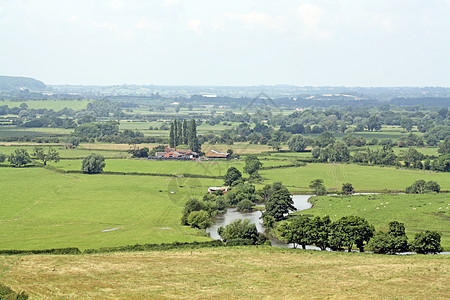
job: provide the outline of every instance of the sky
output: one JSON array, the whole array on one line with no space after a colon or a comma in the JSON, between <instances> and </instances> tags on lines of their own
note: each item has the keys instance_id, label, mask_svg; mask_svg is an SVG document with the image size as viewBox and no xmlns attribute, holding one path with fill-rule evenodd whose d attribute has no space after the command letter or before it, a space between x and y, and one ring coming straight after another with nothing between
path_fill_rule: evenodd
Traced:
<instances>
[{"instance_id":1,"label":"sky","mask_svg":"<svg viewBox=\"0 0 450 300\"><path fill-rule=\"evenodd\" d=\"M303 86L450 86L450 0L318 0L312 1L292 0L39 0L0 0L0 75L23 76L32 77L49 84L114 85L119 84L192 85L240 86L285 84Z\"/></svg>"}]
</instances>

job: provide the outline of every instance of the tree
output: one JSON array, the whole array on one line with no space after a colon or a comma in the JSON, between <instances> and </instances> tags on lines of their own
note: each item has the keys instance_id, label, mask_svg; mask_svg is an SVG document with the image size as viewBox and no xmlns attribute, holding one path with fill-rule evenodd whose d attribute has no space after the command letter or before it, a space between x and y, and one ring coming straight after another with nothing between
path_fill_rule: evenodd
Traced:
<instances>
[{"instance_id":1,"label":"tree","mask_svg":"<svg viewBox=\"0 0 450 300\"><path fill-rule=\"evenodd\" d=\"M277 230L282 238L286 243L292 243L295 249L297 245L301 245L303 249L306 249L306 245L310 245L314 243L313 242L311 233L312 227L312 222L310 218L305 216L300 216L300 217L290 220L283 221L277 226Z\"/></svg>"},{"instance_id":2,"label":"tree","mask_svg":"<svg viewBox=\"0 0 450 300\"><path fill-rule=\"evenodd\" d=\"M416 232L414 240L411 246L414 251L420 254L434 253L438 253L443 251L441 244L441 233L434 231L428 231L417 233Z\"/></svg>"},{"instance_id":3,"label":"tree","mask_svg":"<svg viewBox=\"0 0 450 300\"><path fill-rule=\"evenodd\" d=\"M439 148L438 150L439 154L443 155L448 154L450 153L450 137L448 136L439 144Z\"/></svg>"},{"instance_id":4,"label":"tree","mask_svg":"<svg viewBox=\"0 0 450 300\"><path fill-rule=\"evenodd\" d=\"M236 168L234 167L230 167L224 177L224 184L228 186L232 186L235 182L239 181L242 179L242 175L240 171Z\"/></svg>"},{"instance_id":5,"label":"tree","mask_svg":"<svg viewBox=\"0 0 450 300\"><path fill-rule=\"evenodd\" d=\"M195 152L200 152L200 146L197 135L196 124L195 119L192 119L189 124L188 133L188 144L190 149Z\"/></svg>"},{"instance_id":6,"label":"tree","mask_svg":"<svg viewBox=\"0 0 450 300\"><path fill-rule=\"evenodd\" d=\"M12 153L11 153L8 159L11 165L15 167L21 167L26 165L32 162L32 161L28 152L26 149L17 149Z\"/></svg>"},{"instance_id":7,"label":"tree","mask_svg":"<svg viewBox=\"0 0 450 300\"><path fill-rule=\"evenodd\" d=\"M7 156L5 154L1 153L0 154L0 163L4 162L6 160Z\"/></svg>"},{"instance_id":8,"label":"tree","mask_svg":"<svg viewBox=\"0 0 450 300\"><path fill-rule=\"evenodd\" d=\"M265 216L269 216L273 218L277 222L285 218L285 215L289 213L289 211L295 211L296 209L293 204L294 204L293 200L287 188L283 187L272 194L268 199L265 206L266 208L262 215L263 221Z\"/></svg>"},{"instance_id":9,"label":"tree","mask_svg":"<svg viewBox=\"0 0 450 300\"><path fill-rule=\"evenodd\" d=\"M49 148L47 153L45 153L44 149L41 147L35 147L32 155L34 159L42 161L43 165L45 166L48 161L52 161L56 162L56 163L60 161L60 156L58 152L54 149L50 147Z\"/></svg>"},{"instance_id":10,"label":"tree","mask_svg":"<svg viewBox=\"0 0 450 300\"><path fill-rule=\"evenodd\" d=\"M175 134L175 125L172 121L170 128L169 139L169 145L171 148L175 148L176 147Z\"/></svg>"},{"instance_id":11,"label":"tree","mask_svg":"<svg viewBox=\"0 0 450 300\"><path fill-rule=\"evenodd\" d=\"M237 204L237 211L242 212L251 212L253 209L253 205L255 204L251 201L246 199L242 200Z\"/></svg>"},{"instance_id":12,"label":"tree","mask_svg":"<svg viewBox=\"0 0 450 300\"><path fill-rule=\"evenodd\" d=\"M312 181L311 180L309 187L310 188L314 190L316 195L323 195L327 194L327 191L325 186L324 185L324 181L321 179L316 179Z\"/></svg>"},{"instance_id":13,"label":"tree","mask_svg":"<svg viewBox=\"0 0 450 300\"><path fill-rule=\"evenodd\" d=\"M203 210L198 210L200 211L195 211L191 212L187 218L187 222L191 227L195 228L204 229L210 226L211 224L210 216L208 212Z\"/></svg>"},{"instance_id":14,"label":"tree","mask_svg":"<svg viewBox=\"0 0 450 300\"><path fill-rule=\"evenodd\" d=\"M188 123L186 119L184 119L183 122L182 129L183 143L184 145L188 145Z\"/></svg>"},{"instance_id":15,"label":"tree","mask_svg":"<svg viewBox=\"0 0 450 300\"><path fill-rule=\"evenodd\" d=\"M316 139L316 143L318 147L324 148L328 146L329 145L334 144L335 140L335 139L332 133L327 131L328 132L324 132Z\"/></svg>"},{"instance_id":16,"label":"tree","mask_svg":"<svg viewBox=\"0 0 450 300\"><path fill-rule=\"evenodd\" d=\"M368 246L370 248L376 253L387 254L385 253L394 254L400 252L405 252L409 250L408 240L406 234L404 224L397 221L393 221L389 223L389 232L385 233L381 231L375 234L373 238L369 241Z\"/></svg>"},{"instance_id":17,"label":"tree","mask_svg":"<svg viewBox=\"0 0 450 300\"><path fill-rule=\"evenodd\" d=\"M294 135L288 140L288 144L289 148L291 151L300 152L304 151L304 150L306 147L306 141L303 136L298 134L299 135Z\"/></svg>"},{"instance_id":18,"label":"tree","mask_svg":"<svg viewBox=\"0 0 450 300\"><path fill-rule=\"evenodd\" d=\"M223 227L218 228L218 233L221 237L224 242L228 242L232 240L238 239L251 240L254 245L259 239L259 234L257 230L256 225L251 223L249 219L238 219Z\"/></svg>"},{"instance_id":19,"label":"tree","mask_svg":"<svg viewBox=\"0 0 450 300\"><path fill-rule=\"evenodd\" d=\"M183 134L183 125L181 121L179 120L177 120L173 121L177 124L176 129L176 136L177 146L183 144L183 139L184 141Z\"/></svg>"},{"instance_id":20,"label":"tree","mask_svg":"<svg viewBox=\"0 0 450 300\"><path fill-rule=\"evenodd\" d=\"M184 208L183 213L181 220L181 224L184 225L188 225L187 219L191 212L195 211L206 210L208 209L206 203L196 198L191 198L186 201Z\"/></svg>"},{"instance_id":21,"label":"tree","mask_svg":"<svg viewBox=\"0 0 450 300\"><path fill-rule=\"evenodd\" d=\"M407 187L405 191L407 193L412 193L419 194L437 192L438 194L440 190L440 186L437 182L433 181L430 181L426 182L423 180L416 180L412 185Z\"/></svg>"},{"instance_id":22,"label":"tree","mask_svg":"<svg viewBox=\"0 0 450 300\"><path fill-rule=\"evenodd\" d=\"M81 170L83 173L94 174L101 173L106 164L105 159L102 155L93 153L83 159L82 164Z\"/></svg>"},{"instance_id":23,"label":"tree","mask_svg":"<svg viewBox=\"0 0 450 300\"><path fill-rule=\"evenodd\" d=\"M332 228L330 234L330 247L333 249L342 249L342 247L346 247L350 253L354 244L359 248L360 252L364 252L364 242L368 242L373 235L374 231L374 227L371 225L364 219L358 216L347 216L343 217L332 224Z\"/></svg>"},{"instance_id":24,"label":"tree","mask_svg":"<svg viewBox=\"0 0 450 300\"><path fill-rule=\"evenodd\" d=\"M262 167L262 163L261 163L256 155L248 155L245 159L245 161L244 172L250 175L251 176L256 173L257 173L260 168Z\"/></svg>"},{"instance_id":25,"label":"tree","mask_svg":"<svg viewBox=\"0 0 450 300\"><path fill-rule=\"evenodd\" d=\"M366 124L365 124L368 130L369 131L380 130L382 125L378 117L379 116L373 115L372 114L366 122Z\"/></svg>"},{"instance_id":26,"label":"tree","mask_svg":"<svg viewBox=\"0 0 450 300\"><path fill-rule=\"evenodd\" d=\"M342 186L342 192L347 195L352 194L354 191L354 189L351 183L344 183Z\"/></svg>"}]
</instances>

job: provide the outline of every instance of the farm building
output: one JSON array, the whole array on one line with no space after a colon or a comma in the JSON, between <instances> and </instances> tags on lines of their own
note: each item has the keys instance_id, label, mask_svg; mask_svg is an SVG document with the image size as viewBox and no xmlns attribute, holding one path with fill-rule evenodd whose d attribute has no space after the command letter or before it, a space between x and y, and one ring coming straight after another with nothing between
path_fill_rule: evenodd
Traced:
<instances>
[{"instance_id":1,"label":"farm building","mask_svg":"<svg viewBox=\"0 0 450 300\"><path fill-rule=\"evenodd\" d=\"M214 150L210 150L204 155L208 158L221 159L228 159L230 158L230 154L228 153L224 153Z\"/></svg>"},{"instance_id":2,"label":"farm building","mask_svg":"<svg viewBox=\"0 0 450 300\"><path fill-rule=\"evenodd\" d=\"M220 190L224 193L223 194L227 193L228 189L227 187L209 187L208 189L208 193L211 193L209 194L216 192Z\"/></svg>"}]
</instances>

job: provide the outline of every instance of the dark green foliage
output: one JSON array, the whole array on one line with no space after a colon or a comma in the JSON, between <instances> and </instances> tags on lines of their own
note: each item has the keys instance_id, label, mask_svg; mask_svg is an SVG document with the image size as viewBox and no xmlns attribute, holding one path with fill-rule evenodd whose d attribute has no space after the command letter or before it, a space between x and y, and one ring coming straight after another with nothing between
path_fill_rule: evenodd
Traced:
<instances>
[{"instance_id":1,"label":"dark green foliage","mask_svg":"<svg viewBox=\"0 0 450 300\"><path fill-rule=\"evenodd\" d=\"M77 248L72 248L56 248L37 250L0 250L0 255L21 255L42 254L53 254L58 255L71 254L71 255L75 254L79 254L83 253Z\"/></svg>"},{"instance_id":2,"label":"dark green foliage","mask_svg":"<svg viewBox=\"0 0 450 300\"><path fill-rule=\"evenodd\" d=\"M402 151L398 158L399 160L403 161L403 162L407 168L412 167L418 168L422 168L422 164L421 161L425 159L424 155L413 148L410 148L406 151Z\"/></svg>"},{"instance_id":3,"label":"dark green foliage","mask_svg":"<svg viewBox=\"0 0 450 300\"><path fill-rule=\"evenodd\" d=\"M439 148L438 150L440 155L445 155L450 153L450 136L448 136L439 144Z\"/></svg>"},{"instance_id":4,"label":"dark green foliage","mask_svg":"<svg viewBox=\"0 0 450 300\"><path fill-rule=\"evenodd\" d=\"M348 217L343 217L332 224L332 228L330 232L330 245L331 249L336 250L342 249L344 247L348 248L349 253L352 249L353 245L359 248L360 252L364 252L364 243L366 243L372 238L374 231L374 227L371 225L364 219L358 216L346 216Z\"/></svg>"},{"instance_id":5,"label":"dark green foliage","mask_svg":"<svg viewBox=\"0 0 450 300\"><path fill-rule=\"evenodd\" d=\"M352 194L354 191L354 189L351 183L344 183L342 186L342 192L347 195Z\"/></svg>"},{"instance_id":6,"label":"dark green foliage","mask_svg":"<svg viewBox=\"0 0 450 300\"><path fill-rule=\"evenodd\" d=\"M441 234L436 231L426 231L424 232L416 233L413 241L411 246L412 250L420 254L437 253L442 252L443 249L440 243L441 241Z\"/></svg>"},{"instance_id":7,"label":"dark green foliage","mask_svg":"<svg viewBox=\"0 0 450 300\"><path fill-rule=\"evenodd\" d=\"M325 186L324 185L324 181L321 179L316 179L312 181L311 180L309 187L309 188L313 189L316 195L323 195L327 194L327 191Z\"/></svg>"},{"instance_id":8,"label":"dark green foliage","mask_svg":"<svg viewBox=\"0 0 450 300\"><path fill-rule=\"evenodd\" d=\"M247 157L246 155L245 161L244 172L250 175L250 176L258 172L258 171L262 166L262 164L256 155L248 155Z\"/></svg>"},{"instance_id":9,"label":"dark green foliage","mask_svg":"<svg viewBox=\"0 0 450 300\"><path fill-rule=\"evenodd\" d=\"M286 243L293 243L295 249L299 245L301 245L303 249L306 249L306 245L310 245L313 244L312 236L311 232L312 228L312 220L308 217L301 216L289 221L283 221L278 224L277 229L280 235Z\"/></svg>"},{"instance_id":10,"label":"dark green foliage","mask_svg":"<svg viewBox=\"0 0 450 300\"><path fill-rule=\"evenodd\" d=\"M191 150L198 153L200 152L200 144L197 135L197 129L195 119L192 119L189 124L188 129L188 145Z\"/></svg>"},{"instance_id":11,"label":"dark green foliage","mask_svg":"<svg viewBox=\"0 0 450 300\"><path fill-rule=\"evenodd\" d=\"M440 185L436 182L434 181L430 181L426 182L423 180L417 180L419 181L415 181L412 185L407 187L405 191L407 193L423 194L424 193L432 193L434 192L439 193L440 189Z\"/></svg>"},{"instance_id":12,"label":"dark green foliage","mask_svg":"<svg viewBox=\"0 0 450 300\"><path fill-rule=\"evenodd\" d=\"M164 152L165 150L165 146L163 145L159 145L153 148L153 149L149 151L148 156L155 156L156 154L156 152Z\"/></svg>"},{"instance_id":13,"label":"dark green foliage","mask_svg":"<svg viewBox=\"0 0 450 300\"><path fill-rule=\"evenodd\" d=\"M335 139L332 133L327 131L328 132L323 132L316 140L316 145L322 148L324 148L335 143Z\"/></svg>"},{"instance_id":14,"label":"dark green foliage","mask_svg":"<svg viewBox=\"0 0 450 300\"><path fill-rule=\"evenodd\" d=\"M224 177L224 184L227 186L231 186L242 179L242 174L238 169L234 167L230 167Z\"/></svg>"},{"instance_id":15,"label":"dark green foliage","mask_svg":"<svg viewBox=\"0 0 450 300\"><path fill-rule=\"evenodd\" d=\"M194 211L189 214L187 218L187 224L194 228L204 229L210 226L212 222L211 222L209 213L207 211L203 210L198 210L200 211Z\"/></svg>"},{"instance_id":16,"label":"dark green foliage","mask_svg":"<svg viewBox=\"0 0 450 300\"><path fill-rule=\"evenodd\" d=\"M267 237L259 233L258 232L255 224L251 223L249 219L238 219L225 226L218 229L218 233L221 237L224 242L228 245L237 245L248 244L248 241L251 241L251 244L263 244L267 242Z\"/></svg>"},{"instance_id":17,"label":"dark green foliage","mask_svg":"<svg viewBox=\"0 0 450 300\"><path fill-rule=\"evenodd\" d=\"M190 199L186 201L184 208L183 213L181 220L181 224L185 225L189 225L187 219L191 212L203 210L208 210L208 205L204 202L195 198L190 198Z\"/></svg>"},{"instance_id":18,"label":"dark green foliage","mask_svg":"<svg viewBox=\"0 0 450 300\"><path fill-rule=\"evenodd\" d=\"M32 155L35 160L43 161L42 162L45 166L48 161L52 161L56 162L56 163L60 161L60 157L58 152L50 146L46 154L42 147L35 147Z\"/></svg>"},{"instance_id":19,"label":"dark green foliage","mask_svg":"<svg viewBox=\"0 0 450 300\"><path fill-rule=\"evenodd\" d=\"M303 136L298 134L299 135L294 135L288 140L288 144L289 148L291 151L300 152L304 151L304 148L305 150L307 144L306 141Z\"/></svg>"},{"instance_id":20,"label":"dark green foliage","mask_svg":"<svg viewBox=\"0 0 450 300\"><path fill-rule=\"evenodd\" d=\"M404 224L394 221L389 223L389 232L385 233L381 231L375 234L368 244L368 247L372 249L375 253L388 254L394 254L400 252L405 252L409 250L408 240L406 235L405 230Z\"/></svg>"},{"instance_id":21,"label":"dark green foliage","mask_svg":"<svg viewBox=\"0 0 450 300\"><path fill-rule=\"evenodd\" d=\"M218 240L214 240L214 241L185 243L177 242L172 243L152 244L147 244L139 245L139 244L123 246L113 247L105 247L98 249L87 249L82 253L87 254L103 253L120 252L148 251L164 251L174 249L194 249L206 247L224 247L225 245L222 241Z\"/></svg>"},{"instance_id":22,"label":"dark green foliage","mask_svg":"<svg viewBox=\"0 0 450 300\"><path fill-rule=\"evenodd\" d=\"M0 284L0 300L25 300L29 298L29 297L26 292L22 291L23 292L16 292L11 289L11 288L1 283Z\"/></svg>"},{"instance_id":23,"label":"dark green foliage","mask_svg":"<svg viewBox=\"0 0 450 300\"><path fill-rule=\"evenodd\" d=\"M446 154L439 157L439 158L434 161L433 160L432 169L439 171L446 172L450 172L450 154Z\"/></svg>"},{"instance_id":24,"label":"dark green foliage","mask_svg":"<svg viewBox=\"0 0 450 300\"><path fill-rule=\"evenodd\" d=\"M248 200L241 200L237 205L237 211L244 212L250 212L254 209L253 208L254 203L252 201Z\"/></svg>"},{"instance_id":25,"label":"dark green foliage","mask_svg":"<svg viewBox=\"0 0 450 300\"><path fill-rule=\"evenodd\" d=\"M127 151L132 154L132 157L139 158L148 157L149 155L149 148L145 147L144 147L140 149L131 150Z\"/></svg>"},{"instance_id":26,"label":"dark green foliage","mask_svg":"<svg viewBox=\"0 0 450 300\"><path fill-rule=\"evenodd\" d=\"M350 160L350 153L347 147L344 143L340 142L337 142L337 143L329 145L329 146L320 150L320 153L319 160L323 162L346 162Z\"/></svg>"},{"instance_id":27,"label":"dark green foliage","mask_svg":"<svg viewBox=\"0 0 450 300\"><path fill-rule=\"evenodd\" d=\"M11 165L15 167L21 167L26 165L32 162L31 158L27 150L25 149L17 149L12 153L11 153L8 159Z\"/></svg>"},{"instance_id":28,"label":"dark green foliage","mask_svg":"<svg viewBox=\"0 0 450 300\"><path fill-rule=\"evenodd\" d=\"M0 154L0 163L4 162L6 160L7 156L5 154L1 153Z\"/></svg>"},{"instance_id":29,"label":"dark green foliage","mask_svg":"<svg viewBox=\"0 0 450 300\"><path fill-rule=\"evenodd\" d=\"M105 159L102 155L93 153L83 159L82 164L81 171L84 173L91 174L95 174L103 172L103 168L105 167L106 163L105 164Z\"/></svg>"},{"instance_id":30,"label":"dark green foliage","mask_svg":"<svg viewBox=\"0 0 450 300\"><path fill-rule=\"evenodd\" d=\"M73 136L78 137L93 138L95 139L101 137L118 135L119 129L117 122L108 122L104 123L89 123L83 124L74 129Z\"/></svg>"},{"instance_id":31,"label":"dark green foliage","mask_svg":"<svg viewBox=\"0 0 450 300\"><path fill-rule=\"evenodd\" d=\"M257 203L260 199L257 193L255 193L255 186L251 184L247 183L239 183L239 184L235 186L226 193L225 198L226 199L228 204L231 206L237 205L240 201L244 200L248 200L254 203Z\"/></svg>"},{"instance_id":32,"label":"dark green foliage","mask_svg":"<svg viewBox=\"0 0 450 300\"><path fill-rule=\"evenodd\" d=\"M266 209L262 215L263 221L265 216L269 216L273 218L277 222L285 218L285 215L289 213L289 211L295 211L294 203L290 194L286 187L282 186L278 189L275 189L268 198L265 205Z\"/></svg>"}]
</instances>

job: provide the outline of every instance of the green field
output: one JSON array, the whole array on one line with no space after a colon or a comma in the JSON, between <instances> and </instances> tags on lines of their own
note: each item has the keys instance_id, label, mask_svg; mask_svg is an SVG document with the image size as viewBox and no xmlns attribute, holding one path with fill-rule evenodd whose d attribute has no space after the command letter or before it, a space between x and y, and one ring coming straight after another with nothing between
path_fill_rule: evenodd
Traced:
<instances>
[{"instance_id":1,"label":"green field","mask_svg":"<svg viewBox=\"0 0 450 300\"><path fill-rule=\"evenodd\" d=\"M448 281L450 269L450 257L446 255L423 255L399 256L311 251L260 246L261 247L204 248L201 249L91 255L60 255L0 256L0 281L16 290L25 290L32 298L43 299L146 299L150 298L165 299L346 299L448 299L449 292Z\"/></svg>"},{"instance_id":2,"label":"green field","mask_svg":"<svg viewBox=\"0 0 450 300\"><path fill-rule=\"evenodd\" d=\"M15 107L19 107L21 103L26 103L29 108L36 109L53 109L54 111L58 111L64 108L70 108L76 111L78 110L85 109L87 104L92 101L86 100L40 100L22 101L18 101L20 102L15 101L1 100L0 105L8 105L9 108Z\"/></svg>"},{"instance_id":3,"label":"green field","mask_svg":"<svg viewBox=\"0 0 450 300\"><path fill-rule=\"evenodd\" d=\"M116 157L125 157L130 155L125 152L120 151L102 150L85 150L81 148L71 149L65 149L60 145L53 145L52 148L58 151L61 158L83 158L87 156L92 153L97 153L109 158ZM32 154L35 147L42 147L46 152L49 147L50 146L37 144L34 146L0 146L0 153L8 155L15 151L17 149L26 149L30 155Z\"/></svg>"},{"instance_id":4,"label":"green field","mask_svg":"<svg viewBox=\"0 0 450 300\"><path fill-rule=\"evenodd\" d=\"M201 196L205 194L208 186L220 185L221 181L216 180L139 176L95 175L74 174L64 175L40 168L0 168L0 180L2 187L0 218L0 249L37 249L57 247L68 247L93 248L139 243L156 243L180 241L199 241L209 239L202 236L194 229L180 225L181 212L185 201L191 196ZM104 229L120 228L109 232L102 232Z\"/></svg>"},{"instance_id":5,"label":"green field","mask_svg":"<svg viewBox=\"0 0 450 300\"><path fill-rule=\"evenodd\" d=\"M206 176L224 176L229 167L235 167L242 172L245 164L243 160L214 160L197 162L197 161L158 160L139 159L107 159L104 171L119 172L124 172L128 173L132 172L158 174L173 174L177 175L188 174L192 174ZM64 170L80 170L81 166L82 160L62 160L56 164L52 162L48 164ZM263 166L267 167L274 166L282 166L290 163L289 161L267 160L263 160ZM103 152L102 155L107 155L109 152Z\"/></svg>"},{"instance_id":6,"label":"green field","mask_svg":"<svg viewBox=\"0 0 450 300\"><path fill-rule=\"evenodd\" d=\"M352 183L357 192L368 192L388 190L395 191L404 191L407 186L411 185L414 181L422 179L427 181L432 180L438 182L443 190L450 190L450 174L446 173L435 172L407 169L398 169L391 167L361 166L353 164L325 164L311 163L304 167L266 170L260 171L260 174L266 179L265 183L280 181L287 186L294 192L311 192L309 185L311 181L318 178L323 179L326 187L331 191L340 191L343 183Z\"/></svg>"},{"instance_id":7,"label":"green field","mask_svg":"<svg viewBox=\"0 0 450 300\"><path fill-rule=\"evenodd\" d=\"M435 230L442 233L442 245L446 251L450 251L450 230L449 226L450 216L450 194L427 194L419 195L397 194L374 194L376 195L342 196L323 196L311 198L314 207L300 213L309 214L318 216L329 215L333 221L345 216L352 215L357 215L365 218L379 230L387 231L389 222L394 221L405 223L406 231L410 240L414 238L414 233L426 230Z\"/></svg>"}]
</instances>

